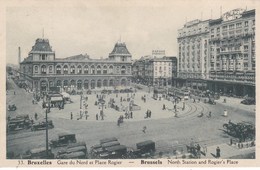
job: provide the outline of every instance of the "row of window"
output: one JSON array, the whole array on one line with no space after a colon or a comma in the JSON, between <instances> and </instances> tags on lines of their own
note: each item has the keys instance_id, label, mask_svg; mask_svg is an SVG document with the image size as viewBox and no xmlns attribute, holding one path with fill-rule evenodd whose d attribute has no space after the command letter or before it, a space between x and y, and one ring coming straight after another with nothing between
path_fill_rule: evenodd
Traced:
<instances>
[{"instance_id":1,"label":"row of window","mask_svg":"<svg viewBox=\"0 0 260 170\"><path fill-rule=\"evenodd\" d=\"M114 66L108 66L110 67L104 66L101 70L101 66L97 66L95 69L95 66L91 66L89 69L89 66L85 66L82 68L83 67L79 65L77 68L77 70L75 66L71 66L70 69L67 65L63 66L63 68L59 65L57 66L56 67L56 74L62 74L62 70L63 70L63 74L113 74L114 68ZM124 74L129 73L131 72L131 68L130 66L126 68L126 66L117 66L116 68L116 72L119 73ZM47 66L43 65L40 68L40 73L43 74L47 74ZM39 66L34 66L34 73L39 73ZM53 73L53 66L49 66L49 73Z\"/></svg>"}]
</instances>

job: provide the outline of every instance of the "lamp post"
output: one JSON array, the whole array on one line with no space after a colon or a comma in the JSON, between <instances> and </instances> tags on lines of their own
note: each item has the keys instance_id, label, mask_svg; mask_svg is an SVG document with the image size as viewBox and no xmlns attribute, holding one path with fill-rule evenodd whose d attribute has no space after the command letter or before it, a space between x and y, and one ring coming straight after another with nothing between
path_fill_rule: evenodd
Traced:
<instances>
[{"instance_id":1,"label":"lamp post","mask_svg":"<svg viewBox=\"0 0 260 170\"><path fill-rule=\"evenodd\" d=\"M100 117L101 115L101 120L104 120L104 114L103 110L105 102L103 98L103 96L102 96L100 101L101 107L101 113Z\"/></svg>"},{"instance_id":2,"label":"lamp post","mask_svg":"<svg viewBox=\"0 0 260 170\"><path fill-rule=\"evenodd\" d=\"M46 116L45 114L46 118L46 157L48 158L49 155L48 154L49 147L48 146L48 116L47 115L49 110L50 112L50 100L48 97L47 101L48 99L48 108L46 108Z\"/></svg>"}]
</instances>

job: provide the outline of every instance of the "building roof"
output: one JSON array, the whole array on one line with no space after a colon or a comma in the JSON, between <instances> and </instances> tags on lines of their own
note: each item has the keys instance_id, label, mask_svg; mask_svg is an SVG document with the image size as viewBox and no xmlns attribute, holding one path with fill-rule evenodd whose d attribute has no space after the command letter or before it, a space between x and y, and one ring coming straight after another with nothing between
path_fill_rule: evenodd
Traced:
<instances>
[{"instance_id":1,"label":"building roof","mask_svg":"<svg viewBox=\"0 0 260 170\"><path fill-rule=\"evenodd\" d=\"M127 48L125 43L117 42L115 45L113 50L110 54L110 55L125 54L130 55L130 54Z\"/></svg>"},{"instance_id":2,"label":"building roof","mask_svg":"<svg viewBox=\"0 0 260 170\"><path fill-rule=\"evenodd\" d=\"M64 58L61 60L89 60L90 59L88 55L87 54L83 55L84 54L78 54L80 55L76 55Z\"/></svg>"},{"instance_id":3,"label":"building roof","mask_svg":"<svg viewBox=\"0 0 260 170\"><path fill-rule=\"evenodd\" d=\"M32 48L31 52L37 51L52 52L51 45L50 47L49 40L47 39L42 39L38 38L35 43L35 44Z\"/></svg>"}]
</instances>

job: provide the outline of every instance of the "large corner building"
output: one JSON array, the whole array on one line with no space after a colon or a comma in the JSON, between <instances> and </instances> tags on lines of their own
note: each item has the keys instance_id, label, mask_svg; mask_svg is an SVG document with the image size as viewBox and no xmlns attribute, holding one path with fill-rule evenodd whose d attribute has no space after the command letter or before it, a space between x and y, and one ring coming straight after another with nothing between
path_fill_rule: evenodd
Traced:
<instances>
[{"instance_id":1,"label":"large corner building","mask_svg":"<svg viewBox=\"0 0 260 170\"><path fill-rule=\"evenodd\" d=\"M197 20L191 21L185 24L184 27L179 30L178 41L178 73L177 86L184 86L196 89L204 90L208 89L217 92L239 96L255 96L255 14L255 10L234 9L234 10L227 12L217 19L212 19L203 21Z\"/></svg>"}]
</instances>

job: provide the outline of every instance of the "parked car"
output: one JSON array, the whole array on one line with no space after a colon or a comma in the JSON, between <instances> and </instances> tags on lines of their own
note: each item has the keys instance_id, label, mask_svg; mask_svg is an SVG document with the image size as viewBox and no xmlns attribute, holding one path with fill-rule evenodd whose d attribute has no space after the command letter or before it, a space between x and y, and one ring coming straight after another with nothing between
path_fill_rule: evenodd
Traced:
<instances>
[{"instance_id":1,"label":"parked car","mask_svg":"<svg viewBox=\"0 0 260 170\"><path fill-rule=\"evenodd\" d=\"M22 155L21 154L21 159L52 159L54 158L54 154L51 152L51 148L48 149L48 152L46 152L46 148L45 147L41 147L39 148L35 148L27 151L26 154Z\"/></svg>"},{"instance_id":2,"label":"parked car","mask_svg":"<svg viewBox=\"0 0 260 170\"><path fill-rule=\"evenodd\" d=\"M114 141L118 141L118 139L114 137L110 137L112 138L105 138L100 140L100 141L101 146L102 144Z\"/></svg>"},{"instance_id":3,"label":"parked car","mask_svg":"<svg viewBox=\"0 0 260 170\"><path fill-rule=\"evenodd\" d=\"M84 158L88 158L88 154L86 144L85 142L81 142L79 143L74 143L67 146L67 148L59 151L56 157L58 159L69 159ZM85 154L82 154L83 153Z\"/></svg>"},{"instance_id":4,"label":"parked car","mask_svg":"<svg viewBox=\"0 0 260 170\"><path fill-rule=\"evenodd\" d=\"M155 142L151 140L147 140L147 141L140 142L136 144L138 150L139 148L141 153L154 152L155 150Z\"/></svg>"},{"instance_id":5,"label":"parked car","mask_svg":"<svg viewBox=\"0 0 260 170\"><path fill-rule=\"evenodd\" d=\"M62 133L58 135L58 139L51 140L50 142L50 146L53 147L66 146L70 144L71 143L76 143L76 135L71 133Z\"/></svg>"},{"instance_id":6,"label":"parked car","mask_svg":"<svg viewBox=\"0 0 260 170\"><path fill-rule=\"evenodd\" d=\"M46 121L42 120L44 121L36 122L34 123L31 128L32 131L43 130L47 129L46 128ZM49 129L55 128L54 127L52 120L48 120L48 126L47 124L48 128Z\"/></svg>"},{"instance_id":7,"label":"parked car","mask_svg":"<svg viewBox=\"0 0 260 170\"><path fill-rule=\"evenodd\" d=\"M243 100L242 99L241 103L247 105L255 105L255 99L253 98L248 98Z\"/></svg>"},{"instance_id":8,"label":"parked car","mask_svg":"<svg viewBox=\"0 0 260 170\"><path fill-rule=\"evenodd\" d=\"M60 155L56 158L58 159L86 159L86 154L85 153L81 151L76 151L78 152L65 153L67 154Z\"/></svg>"},{"instance_id":9,"label":"parked car","mask_svg":"<svg viewBox=\"0 0 260 170\"><path fill-rule=\"evenodd\" d=\"M127 158L127 147L123 145L117 145L115 146L114 146L106 148L106 151L108 152L104 153L106 154L100 155L101 160L102 158L105 159L118 159Z\"/></svg>"},{"instance_id":10,"label":"parked car","mask_svg":"<svg viewBox=\"0 0 260 170\"><path fill-rule=\"evenodd\" d=\"M8 131L14 131L19 130L26 129L30 128L32 124L30 120L28 115L19 115L14 118L10 118L8 121Z\"/></svg>"}]
</instances>

